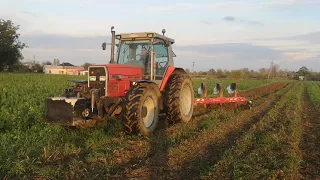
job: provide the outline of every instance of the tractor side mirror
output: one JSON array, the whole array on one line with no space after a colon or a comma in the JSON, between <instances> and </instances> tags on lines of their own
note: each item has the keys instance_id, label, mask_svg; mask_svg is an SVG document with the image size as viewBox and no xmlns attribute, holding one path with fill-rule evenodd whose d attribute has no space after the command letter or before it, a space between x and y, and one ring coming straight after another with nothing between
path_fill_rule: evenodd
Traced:
<instances>
[{"instance_id":1,"label":"tractor side mirror","mask_svg":"<svg viewBox=\"0 0 320 180\"><path fill-rule=\"evenodd\" d=\"M106 50L106 45L107 45L105 41L103 44L102 42L102 49L105 50Z\"/></svg>"},{"instance_id":2,"label":"tractor side mirror","mask_svg":"<svg viewBox=\"0 0 320 180\"><path fill-rule=\"evenodd\" d=\"M213 91L214 94L219 94L221 89L221 84L217 83Z\"/></svg>"},{"instance_id":3,"label":"tractor side mirror","mask_svg":"<svg viewBox=\"0 0 320 180\"><path fill-rule=\"evenodd\" d=\"M234 94L236 90L237 86L236 83L231 83L227 88L228 93L230 94Z\"/></svg>"}]
</instances>

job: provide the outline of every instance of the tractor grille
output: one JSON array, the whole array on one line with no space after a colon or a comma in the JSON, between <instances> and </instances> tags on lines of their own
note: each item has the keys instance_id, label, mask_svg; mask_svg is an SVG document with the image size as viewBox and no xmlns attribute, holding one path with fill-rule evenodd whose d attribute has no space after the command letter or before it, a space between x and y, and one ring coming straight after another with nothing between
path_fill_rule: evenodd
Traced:
<instances>
[{"instance_id":1,"label":"tractor grille","mask_svg":"<svg viewBox=\"0 0 320 180\"><path fill-rule=\"evenodd\" d=\"M98 89L100 90L100 94L101 96L105 96L106 94L105 95L107 76L106 68L102 66L103 67L90 67L89 70L89 87L93 88ZM96 80L95 81L91 81L90 78L91 76L95 76L97 78L95 78ZM100 76L104 76L105 78L105 80L104 81L100 81Z\"/></svg>"}]
</instances>

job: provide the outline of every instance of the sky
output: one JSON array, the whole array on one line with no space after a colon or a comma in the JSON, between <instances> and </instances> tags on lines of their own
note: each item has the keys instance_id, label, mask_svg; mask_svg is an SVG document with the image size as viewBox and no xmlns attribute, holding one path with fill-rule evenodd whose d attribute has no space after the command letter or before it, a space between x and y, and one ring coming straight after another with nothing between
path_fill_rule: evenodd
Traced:
<instances>
[{"instance_id":1,"label":"sky","mask_svg":"<svg viewBox=\"0 0 320 180\"><path fill-rule=\"evenodd\" d=\"M269 67L272 60L282 68L291 71L297 71L300 67L304 66L315 71L320 71L320 0L202 0L174 1L164 0L160 1L124 0L119 1L97 0L0 0L0 18L11 20L20 26L19 32L21 41L27 44L28 48L23 50L25 61L36 59L36 61L52 61L57 58L62 62L68 62L79 66L87 62L97 64L108 63L110 56L110 50L102 51L101 42L110 42L110 27L114 25L116 33L139 32L153 31L160 33L162 29L166 28L166 36L175 39L174 51L177 56L174 60L175 66L192 69L193 62L195 62L194 71L205 71L211 69L225 69L229 70L243 68L256 70Z\"/></svg>"}]
</instances>

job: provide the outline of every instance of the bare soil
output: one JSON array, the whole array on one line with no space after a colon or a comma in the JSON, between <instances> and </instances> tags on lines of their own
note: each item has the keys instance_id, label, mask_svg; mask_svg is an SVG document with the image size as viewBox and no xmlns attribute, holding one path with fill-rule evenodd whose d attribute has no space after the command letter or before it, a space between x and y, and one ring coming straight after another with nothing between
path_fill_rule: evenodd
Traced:
<instances>
[{"instance_id":1,"label":"bare soil","mask_svg":"<svg viewBox=\"0 0 320 180\"><path fill-rule=\"evenodd\" d=\"M302 96L302 107L303 111L302 116L304 123L304 129L303 136L300 149L302 150L303 156L303 161L301 170L301 174L303 175L305 179L320 179L320 110L314 107L306 96L305 92Z\"/></svg>"},{"instance_id":2,"label":"bare soil","mask_svg":"<svg viewBox=\"0 0 320 180\"><path fill-rule=\"evenodd\" d=\"M234 141L261 118L273 107L276 102L280 99L281 95L272 95L277 91L287 86L289 83L274 83L244 92L238 95L249 97L252 101L261 97L260 103L256 104L252 110L242 112L235 118L230 121L224 121L218 122L214 128L207 131L199 131L197 135L194 139L187 139L177 146L170 147L167 138L176 130L178 126L166 128L160 128L154 136L150 137L146 140L136 140L125 150L121 150L121 154L116 154L116 164L115 169L117 170L112 178L119 179L196 179L200 177L200 173L205 171L220 160L221 156L226 149L230 148ZM196 131L197 122L211 117L207 112L199 110L195 117L189 125L194 127ZM161 126L165 127L168 125L164 124Z\"/></svg>"}]
</instances>

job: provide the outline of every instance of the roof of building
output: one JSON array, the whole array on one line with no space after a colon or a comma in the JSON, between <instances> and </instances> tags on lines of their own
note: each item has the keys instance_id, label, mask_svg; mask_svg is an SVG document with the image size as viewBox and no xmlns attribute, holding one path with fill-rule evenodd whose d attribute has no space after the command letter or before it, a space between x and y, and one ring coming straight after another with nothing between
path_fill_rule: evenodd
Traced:
<instances>
[{"instance_id":1,"label":"roof of building","mask_svg":"<svg viewBox=\"0 0 320 180\"><path fill-rule=\"evenodd\" d=\"M66 66L62 68L67 69L71 69L80 70L84 70L84 67L78 66Z\"/></svg>"},{"instance_id":2,"label":"roof of building","mask_svg":"<svg viewBox=\"0 0 320 180\"><path fill-rule=\"evenodd\" d=\"M64 63L57 65L45 65L44 68L47 69L69 69L80 70L84 70L84 67L80 66L74 66L73 64L64 62Z\"/></svg>"},{"instance_id":3,"label":"roof of building","mask_svg":"<svg viewBox=\"0 0 320 180\"><path fill-rule=\"evenodd\" d=\"M64 63L57 65L60 66L74 66L74 65L66 62L62 62Z\"/></svg>"}]
</instances>

